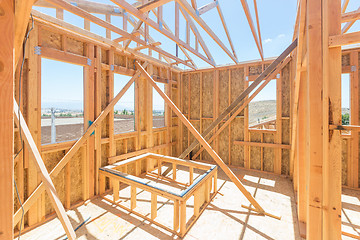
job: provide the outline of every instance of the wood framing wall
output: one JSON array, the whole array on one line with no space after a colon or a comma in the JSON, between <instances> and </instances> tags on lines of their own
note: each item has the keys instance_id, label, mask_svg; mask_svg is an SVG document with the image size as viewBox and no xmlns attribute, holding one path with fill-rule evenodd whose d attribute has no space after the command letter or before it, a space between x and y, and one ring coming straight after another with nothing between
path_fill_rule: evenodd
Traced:
<instances>
[{"instance_id":1,"label":"wood framing wall","mask_svg":"<svg viewBox=\"0 0 360 240\"><path fill-rule=\"evenodd\" d=\"M22 81L22 90L20 106L22 112L49 172L54 168L76 141L70 141L52 144L41 145L41 57L83 66L84 106L84 129L88 128L89 124L96 119L114 97L114 73L131 76L135 74L135 60L144 62L131 55L120 52L111 46L103 43L94 41L53 26L48 26L36 21L28 42ZM181 153L178 137L178 119L176 115L172 115L169 108L165 105L165 127L153 128L152 109L152 97L153 89L146 79L140 77L135 80L135 131L114 135L114 116L112 111L91 136L86 141L63 169L52 179L61 201L67 209L99 194L98 168L102 166L147 152L151 152L175 156ZM14 172L21 200L25 201L39 184L39 176L26 148L15 160ZM147 69L157 81L165 83L165 91L175 104L180 103L180 95L178 91L180 83L180 72L171 68L157 65L149 64ZM25 216L23 226L34 226L53 214L54 210L45 192L31 207ZM20 70L18 66L15 77L15 98L19 99L19 76ZM15 153L21 148L19 129L15 127ZM14 206L15 212L19 211L19 200L14 192ZM107 183L107 188L111 188L111 183Z\"/></svg>"},{"instance_id":2,"label":"wood framing wall","mask_svg":"<svg viewBox=\"0 0 360 240\"><path fill-rule=\"evenodd\" d=\"M249 129L248 116L248 106L215 139L211 146L215 149L228 165L270 172L291 176L290 148L291 140L291 122L293 85L295 66L291 60L279 73L276 80L277 90L276 117L275 129ZM253 62L238 65L192 71L182 72L181 89L181 109L184 114L200 132L208 127L214 119L262 72L262 62ZM359 141L358 131L343 131L341 135L342 143L342 185L359 189L360 184L359 151L358 147ZM342 51L342 73L350 73L350 125L359 125L359 106L360 102L359 94L360 75L359 71L360 57L360 49L350 49ZM180 128L181 150L185 150L194 139L186 128L181 123ZM201 148L197 147L192 153L193 158L207 161L212 159L204 150L199 156L195 155ZM267 61L265 67L271 62Z\"/></svg>"},{"instance_id":3,"label":"wood framing wall","mask_svg":"<svg viewBox=\"0 0 360 240\"><path fill-rule=\"evenodd\" d=\"M290 170L290 121L291 71L291 66L292 62L290 60L281 70L272 81L276 81L277 90L276 94L277 102L276 115L278 116L276 124L276 129L261 129L249 128L248 115L248 105L215 139L211 145L217 152L227 165L288 175ZM182 73L181 90L181 108L184 114L198 130L201 132L209 126L214 119L248 87L271 61L267 61L263 64L260 62L254 62L245 64L186 72ZM181 126L182 150L186 149L194 139L185 127ZM191 154L192 159L211 160L211 157L203 150L200 155L197 154L200 148L199 145ZM218 127L222 126L222 122Z\"/></svg>"}]
</instances>

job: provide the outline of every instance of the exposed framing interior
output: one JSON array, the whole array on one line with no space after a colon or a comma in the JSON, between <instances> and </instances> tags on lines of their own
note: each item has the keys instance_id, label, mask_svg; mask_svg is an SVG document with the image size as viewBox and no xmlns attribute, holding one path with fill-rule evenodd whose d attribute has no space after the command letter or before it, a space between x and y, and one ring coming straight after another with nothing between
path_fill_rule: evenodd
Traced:
<instances>
[{"instance_id":1,"label":"exposed framing interior","mask_svg":"<svg viewBox=\"0 0 360 240\"><path fill-rule=\"evenodd\" d=\"M167 0L139 1L132 5L124 0L112 0L114 6L81 0L59 0L19 1L5 0L0 3L0 26L4 29L0 39L3 46L0 52L0 90L2 98L0 116L0 153L2 160L0 171L0 192L5 193L0 195L0 239L13 239L20 229L29 230L56 216L59 218L68 238L73 240L77 237L65 212L105 193L113 191L113 202L117 200L118 186L113 173L105 175L112 180L104 180L104 166L120 164L140 156L163 156L169 161L184 161L185 166L199 166L206 162L218 165L252 205L248 209L264 216L279 218L263 207L246 188L230 167L266 172L289 177L292 181L297 200L297 214L301 236L307 239L341 239L342 235L359 238L341 230L341 198L342 188L360 189L359 147L359 73L360 49L355 44L360 42L360 32L347 32L360 17L359 11L347 12L348 0L299 0L293 41L278 58L264 59L257 4L255 0L255 22L252 17L246 0L240 0L261 60L239 62L218 0L198 8L196 1L175 0L175 30L170 29L164 20L162 6L171 1ZM84 133L78 140L41 145L41 57L83 66L84 72ZM249 128L248 104L272 79L276 79L276 119ZM135 86L135 131L114 135L114 106L134 82ZM350 74L350 125L343 125L341 114L341 73ZM201 27L234 63L224 66L217 65L196 26ZM153 88L165 101L165 127L153 128ZM185 60L161 48L161 43L149 36L149 27L157 31L176 44L185 56ZM217 10L226 36L220 39L201 17L204 12ZM200 189L206 193L197 203L195 221L217 193L215 172L211 172L214 182L214 193L210 195L211 184L204 182ZM173 232L183 237L188 229L182 217L184 209L183 201L174 204L174 213L179 222L175 221ZM63 20L64 9L84 19L84 28L79 28ZM130 76L130 80L119 93L114 92L114 73ZM173 166L161 172L161 161L154 161L148 171L159 168L158 176L165 178ZM56 9L56 18L32 9L33 5ZM106 36L102 37L90 31L90 21L106 29ZM179 16L186 20L186 41L179 37ZM199 69L189 53L209 64L209 68ZM122 16L122 25L111 23L111 16ZM165 93L157 87L156 82L165 83ZM22 206L14 190L15 178ZM96 17L92 13L104 14L106 21ZM141 166L136 165L136 175L141 175ZM131 33L126 30L129 23L135 28ZM112 32L122 36L115 39L110 38ZM23 47L24 37L29 31L28 39ZM195 37L195 44L190 43L190 36ZM156 212L152 207L150 221ZM152 52L157 52L160 56L156 59ZM22 217L23 208L26 214Z\"/></svg>"}]
</instances>

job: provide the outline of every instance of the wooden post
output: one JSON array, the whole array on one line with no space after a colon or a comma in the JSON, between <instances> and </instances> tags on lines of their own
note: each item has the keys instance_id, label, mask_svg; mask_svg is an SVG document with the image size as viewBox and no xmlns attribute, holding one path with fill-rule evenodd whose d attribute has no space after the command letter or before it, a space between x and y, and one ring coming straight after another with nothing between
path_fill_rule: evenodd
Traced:
<instances>
[{"instance_id":1,"label":"wooden post","mask_svg":"<svg viewBox=\"0 0 360 240\"><path fill-rule=\"evenodd\" d=\"M0 18L0 27L2 30L0 37L1 48L0 49L0 90L1 94L0 109L0 133L1 131L0 146L1 163L0 172L0 200L0 239L2 240L13 239L13 221L14 191L14 186L13 182L14 176L13 154L14 154L13 148L14 138L13 132L14 128L13 109L13 86L14 62L15 58L13 50L14 48L14 34L15 30L14 11L14 1L10 0L5 0L0 2L0 7L1 11Z\"/></svg>"},{"instance_id":2,"label":"wooden post","mask_svg":"<svg viewBox=\"0 0 360 240\"><path fill-rule=\"evenodd\" d=\"M181 201L180 204L180 235L183 236L184 236L184 235L186 231L186 201Z\"/></svg>"},{"instance_id":3,"label":"wooden post","mask_svg":"<svg viewBox=\"0 0 360 240\"><path fill-rule=\"evenodd\" d=\"M306 224L307 193L307 189L306 184L307 175L306 177L307 167L306 154L303 154L307 151L306 142L306 116L307 98L306 91L307 89L306 72L302 72L300 76L300 82L298 108L298 119L294 119L298 121L297 126L298 130L296 131L298 136L292 136L297 138L296 156L297 170L298 171L297 176L298 177L297 184L298 184L297 191L298 192L297 197L298 217L300 224Z\"/></svg>"},{"instance_id":4,"label":"wooden post","mask_svg":"<svg viewBox=\"0 0 360 240\"><path fill-rule=\"evenodd\" d=\"M115 178L112 182L113 188L113 199L115 202L119 200L119 181L116 179Z\"/></svg>"},{"instance_id":5,"label":"wooden post","mask_svg":"<svg viewBox=\"0 0 360 240\"><path fill-rule=\"evenodd\" d=\"M308 168L307 171L307 185L308 189L307 204L307 233L306 235L308 239L322 239L322 213L323 191L322 167L323 151L323 140L322 136L323 122L322 96L323 84L322 72L323 70L321 58L323 60L322 49L322 18L320 9L322 8L321 0L312 0L307 2L307 57L308 55L307 64L307 89L309 101L307 108L307 126L309 147L307 153Z\"/></svg>"},{"instance_id":6,"label":"wooden post","mask_svg":"<svg viewBox=\"0 0 360 240\"><path fill-rule=\"evenodd\" d=\"M174 231L177 231L179 228L179 209L180 211L179 206L179 200L174 200L174 214L173 227Z\"/></svg>"},{"instance_id":7,"label":"wooden post","mask_svg":"<svg viewBox=\"0 0 360 240\"><path fill-rule=\"evenodd\" d=\"M341 1L337 0L322 0L322 8L323 54L323 89L322 93L324 98L323 105L323 132L323 150L324 148L323 161L323 213L322 217L323 219L323 239L341 239L341 196L342 186L341 184L342 170L341 155L342 157L341 136L341 132L336 130L329 130L329 125L333 124L338 125L342 125L341 108L341 72L342 68L341 63L341 46L329 48L329 37L335 35L341 34Z\"/></svg>"},{"instance_id":8,"label":"wooden post","mask_svg":"<svg viewBox=\"0 0 360 240\"><path fill-rule=\"evenodd\" d=\"M157 216L157 195L155 193L151 193L151 219L154 220Z\"/></svg>"}]
</instances>

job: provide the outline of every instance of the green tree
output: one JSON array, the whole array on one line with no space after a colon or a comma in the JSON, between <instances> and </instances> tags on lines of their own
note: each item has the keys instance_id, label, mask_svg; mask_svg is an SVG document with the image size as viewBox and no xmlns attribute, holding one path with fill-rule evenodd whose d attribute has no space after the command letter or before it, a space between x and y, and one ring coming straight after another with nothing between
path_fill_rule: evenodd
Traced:
<instances>
[{"instance_id":1,"label":"green tree","mask_svg":"<svg viewBox=\"0 0 360 240\"><path fill-rule=\"evenodd\" d=\"M342 114L342 125L349 125L350 116L349 113L344 113L346 114Z\"/></svg>"}]
</instances>

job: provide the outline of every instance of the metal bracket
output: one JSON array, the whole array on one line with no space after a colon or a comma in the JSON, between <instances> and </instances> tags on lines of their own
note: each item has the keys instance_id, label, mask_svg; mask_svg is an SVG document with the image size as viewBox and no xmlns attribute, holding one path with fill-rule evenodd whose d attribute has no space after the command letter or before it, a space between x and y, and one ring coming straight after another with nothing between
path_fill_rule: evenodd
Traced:
<instances>
[{"instance_id":1,"label":"metal bracket","mask_svg":"<svg viewBox=\"0 0 360 240\"><path fill-rule=\"evenodd\" d=\"M93 61L89 58L87 58L87 65L90 66L91 66L92 62Z\"/></svg>"},{"instance_id":2,"label":"metal bracket","mask_svg":"<svg viewBox=\"0 0 360 240\"><path fill-rule=\"evenodd\" d=\"M70 4L77 7L79 5L75 2L70 2Z\"/></svg>"},{"instance_id":3,"label":"metal bracket","mask_svg":"<svg viewBox=\"0 0 360 240\"><path fill-rule=\"evenodd\" d=\"M162 30L163 28L163 24L160 20L159 25L159 29Z\"/></svg>"},{"instance_id":4,"label":"metal bracket","mask_svg":"<svg viewBox=\"0 0 360 240\"><path fill-rule=\"evenodd\" d=\"M196 9L196 14L199 18L200 15L199 12L200 11Z\"/></svg>"},{"instance_id":5,"label":"metal bracket","mask_svg":"<svg viewBox=\"0 0 360 240\"><path fill-rule=\"evenodd\" d=\"M356 66L354 65L352 66L351 67L351 72L356 72Z\"/></svg>"},{"instance_id":6,"label":"metal bracket","mask_svg":"<svg viewBox=\"0 0 360 240\"><path fill-rule=\"evenodd\" d=\"M280 74L279 72L276 76L276 78L278 78L279 80L280 76Z\"/></svg>"},{"instance_id":7,"label":"metal bracket","mask_svg":"<svg viewBox=\"0 0 360 240\"><path fill-rule=\"evenodd\" d=\"M120 9L118 8L114 8L114 12L116 13L120 13ZM125 12L124 13L125 15Z\"/></svg>"},{"instance_id":8,"label":"metal bracket","mask_svg":"<svg viewBox=\"0 0 360 240\"><path fill-rule=\"evenodd\" d=\"M249 79L249 77L247 76L245 78L247 82Z\"/></svg>"},{"instance_id":9,"label":"metal bracket","mask_svg":"<svg viewBox=\"0 0 360 240\"><path fill-rule=\"evenodd\" d=\"M110 70L113 71L114 71L114 65L110 65Z\"/></svg>"},{"instance_id":10,"label":"metal bracket","mask_svg":"<svg viewBox=\"0 0 360 240\"><path fill-rule=\"evenodd\" d=\"M35 46L34 49L34 53L37 55L41 55L41 47L39 46Z\"/></svg>"}]
</instances>

